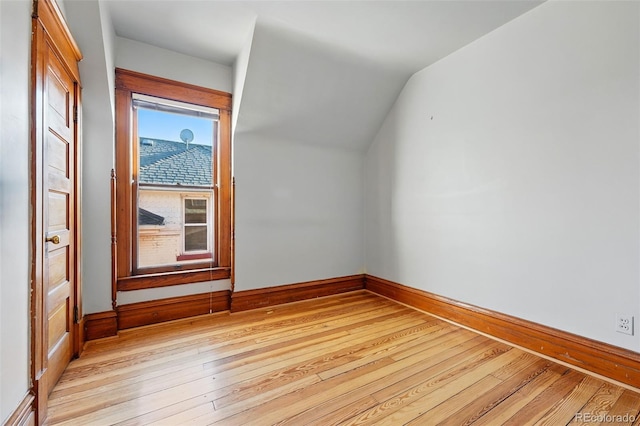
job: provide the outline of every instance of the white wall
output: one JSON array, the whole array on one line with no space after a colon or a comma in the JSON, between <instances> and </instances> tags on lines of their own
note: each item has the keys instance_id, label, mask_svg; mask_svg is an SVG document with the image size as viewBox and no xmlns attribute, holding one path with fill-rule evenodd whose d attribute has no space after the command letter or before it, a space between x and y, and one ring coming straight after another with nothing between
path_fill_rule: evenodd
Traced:
<instances>
[{"instance_id":1,"label":"white wall","mask_svg":"<svg viewBox=\"0 0 640 426\"><path fill-rule=\"evenodd\" d=\"M236 179L235 289L239 291L344 276L363 272L364 260L363 231L363 164L364 152L405 80L399 75L361 58L280 27L272 22L259 20L255 27L245 74L240 108L235 112L237 121L234 130L234 175Z\"/></svg>"},{"instance_id":2,"label":"white wall","mask_svg":"<svg viewBox=\"0 0 640 426\"><path fill-rule=\"evenodd\" d=\"M82 87L82 200L82 240L83 260L82 264L83 314L111 310L111 264L110 201L110 173L114 165L113 153L114 135L113 95L114 91L114 36L109 17L105 12L106 8L97 1L68 1L65 5L67 20L71 31L83 54L83 59L79 64Z\"/></svg>"},{"instance_id":3,"label":"white wall","mask_svg":"<svg viewBox=\"0 0 640 426\"><path fill-rule=\"evenodd\" d=\"M98 0L100 16L100 23L102 31L103 44L105 55L105 62L107 77L107 82L110 94L115 92L115 74L113 71L115 64L116 35L113 26L112 20L109 9L106 5L106 0ZM111 113L115 120L115 97L110 95L109 100L111 107Z\"/></svg>"},{"instance_id":4,"label":"white wall","mask_svg":"<svg viewBox=\"0 0 640 426\"><path fill-rule=\"evenodd\" d=\"M254 31L254 27L253 26L242 49L235 61L233 65L233 91L234 95L233 100L232 123L232 135L235 130L240 108L246 75L248 70Z\"/></svg>"},{"instance_id":5,"label":"white wall","mask_svg":"<svg viewBox=\"0 0 640 426\"><path fill-rule=\"evenodd\" d=\"M637 351L640 347L639 333L632 337L614 332L615 312L631 314L640 322L639 99L639 4L632 2L548 2L411 77L366 156L366 262L368 273L428 291Z\"/></svg>"},{"instance_id":6,"label":"white wall","mask_svg":"<svg viewBox=\"0 0 640 426\"><path fill-rule=\"evenodd\" d=\"M233 89L232 67L189 56L136 41L116 36L116 66L121 68L157 76L231 93Z\"/></svg>"},{"instance_id":7,"label":"white wall","mask_svg":"<svg viewBox=\"0 0 640 426\"><path fill-rule=\"evenodd\" d=\"M29 291L30 287L29 242L29 88L30 68L31 2L27 0L4 1L0 2L0 121L0 357L0 421L4 421L17 407L29 390L30 340Z\"/></svg>"},{"instance_id":8,"label":"white wall","mask_svg":"<svg viewBox=\"0 0 640 426\"><path fill-rule=\"evenodd\" d=\"M262 135L246 133L236 139L235 153L236 199L236 274L235 287L237 291L350 275L363 272L362 223L363 189L363 156L361 152L315 146L267 138Z\"/></svg>"}]
</instances>

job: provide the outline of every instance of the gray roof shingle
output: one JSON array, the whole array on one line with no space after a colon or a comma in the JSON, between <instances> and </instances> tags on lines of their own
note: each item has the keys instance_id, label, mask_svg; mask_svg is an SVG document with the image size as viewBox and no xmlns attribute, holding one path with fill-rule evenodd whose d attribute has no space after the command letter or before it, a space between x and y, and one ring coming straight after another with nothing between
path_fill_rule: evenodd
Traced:
<instances>
[{"instance_id":1,"label":"gray roof shingle","mask_svg":"<svg viewBox=\"0 0 640 426\"><path fill-rule=\"evenodd\" d=\"M144 184L179 185L190 186L212 186L212 146L189 143L187 150L186 143L141 137L139 141L139 158L140 164L139 183Z\"/></svg>"},{"instance_id":2,"label":"gray roof shingle","mask_svg":"<svg viewBox=\"0 0 640 426\"><path fill-rule=\"evenodd\" d=\"M147 210L142 208L138 208L138 221L139 225L165 225L165 218L159 215L153 213Z\"/></svg>"}]
</instances>

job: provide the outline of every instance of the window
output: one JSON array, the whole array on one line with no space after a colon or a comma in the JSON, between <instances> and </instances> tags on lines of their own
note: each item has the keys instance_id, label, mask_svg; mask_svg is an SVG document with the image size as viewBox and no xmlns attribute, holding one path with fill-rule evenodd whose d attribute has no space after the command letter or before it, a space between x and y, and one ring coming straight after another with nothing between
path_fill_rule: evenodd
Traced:
<instances>
[{"instance_id":1,"label":"window","mask_svg":"<svg viewBox=\"0 0 640 426\"><path fill-rule=\"evenodd\" d=\"M116 69L116 191L115 204L117 247L114 261L117 273L117 290L129 290L226 278L230 277L231 251L231 187L230 118L231 98L230 94L124 70Z\"/></svg>"},{"instance_id":2,"label":"window","mask_svg":"<svg viewBox=\"0 0 640 426\"><path fill-rule=\"evenodd\" d=\"M210 223L208 211L208 199L192 199L188 198L184 200L183 240L185 253L208 253L210 246L209 242L210 238Z\"/></svg>"},{"instance_id":3,"label":"window","mask_svg":"<svg viewBox=\"0 0 640 426\"><path fill-rule=\"evenodd\" d=\"M137 159L134 163L134 176L138 176L136 181L138 221L137 238L134 242L137 250L133 257L134 269L170 267L177 264L183 269L198 260L212 260L214 247L212 227L215 209L207 208L216 197L216 180L213 173L219 137L219 110L150 96L132 93L133 116L132 125L133 145L137 145ZM196 237L200 239L199 246L194 246ZM151 214L160 219L150 220ZM202 214L194 216L194 210ZM202 211L193 209L204 207Z\"/></svg>"}]
</instances>

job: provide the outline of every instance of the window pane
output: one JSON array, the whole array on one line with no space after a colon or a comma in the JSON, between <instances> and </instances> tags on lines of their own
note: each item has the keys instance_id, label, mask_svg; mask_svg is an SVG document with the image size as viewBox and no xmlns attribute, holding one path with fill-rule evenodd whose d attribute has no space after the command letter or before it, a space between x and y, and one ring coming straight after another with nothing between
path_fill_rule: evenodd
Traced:
<instances>
[{"instance_id":1,"label":"window pane","mask_svg":"<svg viewBox=\"0 0 640 426\"><path fill-rule=\"evenodd\" d=\"M187 116L138 108L139 164L139 185L190 186L209 187L213 186L212 165L213 148L212 150L214 121L211 119Z\"/></svg>"},{"instance_id":2,"label":"window pane","mask_svg":"<svg viewBox=\"0 0 640 426\"><path fill-rule=\"evenodd\" d=\"M207 208L205 199L185 199L185 224L207 224Z\"/></svg>"},{"instance_id":3,"label":"window pane","mask_svg":"<svg viewBox=\"0 0 640 426\"><path fill-rule=\"evenodd\" d=\"M185 252L194 251L203 251L207 250L207 225L203 226L185 226Z\"/></svg>"},{"instance_id":4,"label":"window pane","mask_svg":"<svg viewBox=\"0 0 640 426\"><path fill-rule=\"evenodd\" d=\"M180 258L186 252L205 252L215 247L212 227L215 202L213 188L215 184L213 170L215 146L217 138L218 120L215 114L201 114L183 105L172 104L165 108L154 107L153 98L149 97L143 102L137 101L135 109L137 129L132 133L137 136L138 155L137 170L137 195L138 219L137 268L171 266L200 260ZM158 99L158 106L166 101ZM216 258L208 255L207 260Z\"/></svg>"}]
</instances>

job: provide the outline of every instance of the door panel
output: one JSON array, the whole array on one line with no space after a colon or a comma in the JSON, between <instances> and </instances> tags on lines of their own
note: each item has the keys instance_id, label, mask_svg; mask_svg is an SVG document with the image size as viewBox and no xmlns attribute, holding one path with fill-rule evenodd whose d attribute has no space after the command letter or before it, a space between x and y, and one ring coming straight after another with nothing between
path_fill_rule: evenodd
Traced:
<instances>
[{"instance_id":1,"label":"door panel","mask_svg":"<svg viewBox=\"0 0 640 426\"><path fill-rule=\"evenodd\" d=\"M46 246L43 273L45 304L47 314L46 331L48 371L47 384L47 393L52 390L73 355L73 310L75 305L73 288L74 266L70 254L74 252L74 227L73 195L75 130L73 116L76 85L73 76L68 73L50 48L47 52L46 74L44 83L46 88L44 123L47 132L43 149L44 169L43 193L45 197L44 208Z\"/></svg>"},{"instance_id":2,"label":"door panel","mask_svg":"<svg viewBox=\"0 0 640 426\"><path fill-rule=\"evenodd\" d=\"M63 250L57 250L54 252L50 252L47 262L48 263L49 281L49 286L52 288L61 284L63 284L69 280L68 271L68 252L66 248Z\"/></svg>"},{"instance_id":3,"label":"door panel","mask_svg":"<svg viewBox=\"0 0 640 426\"><path fill-rule=\"evenodd\" d=\"M67 280L55 288L50 292L50 297L53 301L52 305L58 308L64 304L67 299L66 295L70 290L70 284ZM48 313L48 317L53 315L50 310Z\"/></svg>"},{"instance_id":4,"label":"door panel","mask_svg":"<svg viewBox=\"0 0 640 426\"><path fill-rule=\"evenodd\" d=\"M58 340L56 347L51 347L48 354L48 366L47 371L49 388L52 389L57 382L60 376L61 376L73 355L72 346L72 340L69 333L64 333L62 338ZM53 381L53 385L50 385L51 381ZM50 394L51 390L48 391Z\"/></svg>"},{"instance_id":5,"label":"door panel","mask_svg":"<svg viewBox=\"0 0 640 426\"><path fill-rule=\"evenodd\" d=\"M51 232L62 230L68 230L69 223L68 222L68 213L69 207L68 198L68 194L61 193L51 189L49 189L48 200L49 217L48 224L48 231ZM55 248L54 246L49 248Z\"/></svg>"},{"instance_id":6,"label":"door panel","mask_svg":"<svg viewBox=\"0 0 640 426\"><path fill-rule=\"evenodd\" d=\"M56 134L48 133L47 148L49 159L49 166L57 170L66 177L68 177L69 156L68 151L68 145L65 140L60 138Z\"/></svg>"},{"instance_id":7,"label":"door panel","mask_svg":"<svg viewBox=\"0 0 640 426\"><path fill-rule=\"evenodd\" d=\"M55 348L55 346L64 336L68 332L67 325L68 318L67 311L67 298L64 298L61 305L58 306L56 310L49 314L48 318L49 326L48 344L50 348Z\"/></svg>"}]
</instances>

